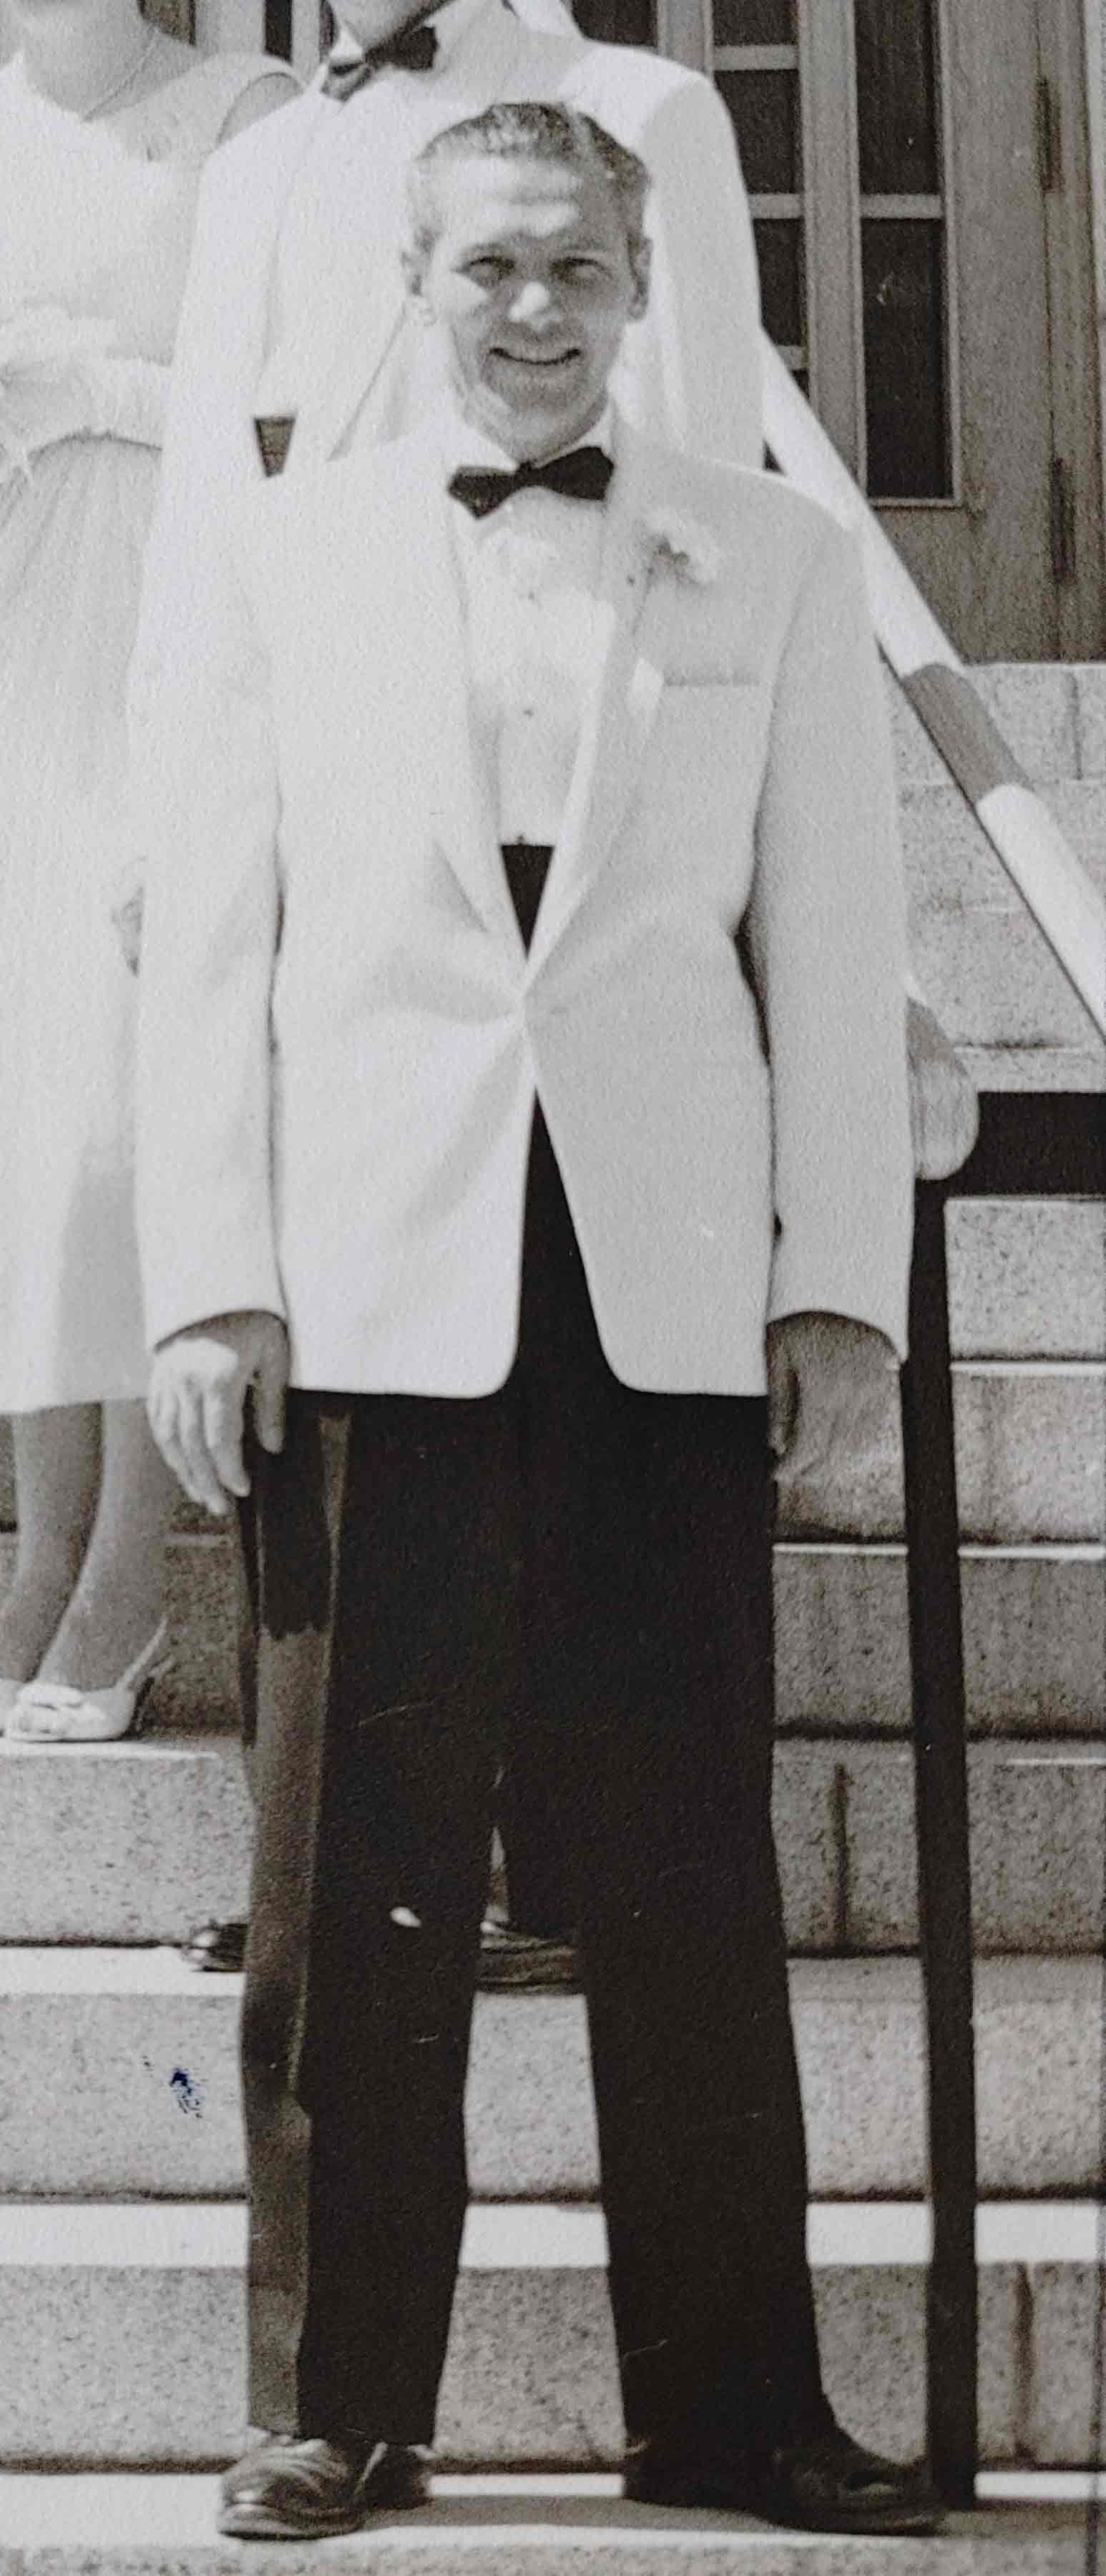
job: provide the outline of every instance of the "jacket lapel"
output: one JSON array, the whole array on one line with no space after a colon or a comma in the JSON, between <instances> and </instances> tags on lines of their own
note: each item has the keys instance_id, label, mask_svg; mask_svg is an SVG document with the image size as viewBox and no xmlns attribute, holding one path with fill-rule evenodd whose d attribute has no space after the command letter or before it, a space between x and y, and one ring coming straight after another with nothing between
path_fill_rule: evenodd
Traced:
<instances>
[{"instance_id":1,"label":"jacket lapel","mask_svg":"<svg viewBox=\"0 0 1106 2576\"><path fill-rule=\"evenodd\" d=\"M600 608L595 665L590 680L574 775L529 956L530 973L536 974L567 927L586 890L605 863L638 776L664 686L664 636L669 594L654 578L642 534L642 513L648 498L650 452L618 418L616 436L616 473L610 488L607 532L600 583Z\"/></svg>"}]
</instances>

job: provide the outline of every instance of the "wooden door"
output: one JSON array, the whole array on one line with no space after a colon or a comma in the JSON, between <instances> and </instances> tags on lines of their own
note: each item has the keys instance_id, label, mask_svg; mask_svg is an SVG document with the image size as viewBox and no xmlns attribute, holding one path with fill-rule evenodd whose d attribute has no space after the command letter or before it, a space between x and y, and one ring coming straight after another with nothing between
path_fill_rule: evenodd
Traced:
<instances>
[{"instance_id":1,"label":"wooden door","mask_svg":"<svg viewBox=\"0 0 1106 2576\"><path fill-rule=\"evenodd\" d=\"M651 0L580 0L577 14L589 33L644 38L713 75L732 114L754 207L766 323L954 642L968 658L1093 658L1106 648L1085 68L1080 0Z\"/></svg>"}]
</instances>

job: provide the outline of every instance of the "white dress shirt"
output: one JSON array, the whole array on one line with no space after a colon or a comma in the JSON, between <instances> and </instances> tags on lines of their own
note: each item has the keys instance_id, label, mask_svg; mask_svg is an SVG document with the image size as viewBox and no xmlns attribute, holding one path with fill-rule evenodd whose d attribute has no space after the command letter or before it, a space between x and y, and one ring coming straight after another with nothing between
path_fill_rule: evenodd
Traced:
<instances>
[{"instance_id":1,"label":"white dress shirt","mask_svg":"<svg viewBox=\"0 0 1106 2576\"><path fill-rule=\"evenodd\" d=\"M481 520L456 502L451 513L467 608L471 723L501 841L553 846L560 831L579 744L586 677L594 665L598 625L597 596L603 546L605 507L540 488L519 491ZM455 464L513 470L515 459L457 422L447 474ZM596 425L573 445L597 445L612 453L613 427L609 405Z\"/></svg>"},{"instance_id":2,"label":"white dress shirt","mask_svg":"<svg viewBox=\"0 0 1106 2576\"><path fill-rule=\"evenodd\" d=\"M295 416L308 389L328 376L335 360L329 287L333 260L333 229L346 222L363 221L364 169L374 163L373 128L385 124L394 133L411 124L411 146L428 138L416 127L427 100L448 70L475 21L487 12L489 0L449 0L428 21L439 41L435 65L425 73L387 67L345 101L334 99L309 152L299 167L282 216L271 285L266 356L253 407L257 415ZM395 241L381 235L376 245L385 293L395 293L394 257L404 230L405 202L403 189L390 213ZM434 114L429 131L463 111L456 101ZM349 187L343 191L340 170L349 163ZM328 222L320 223L320 199L325 200Z\"/></svg>"}]
</instances>

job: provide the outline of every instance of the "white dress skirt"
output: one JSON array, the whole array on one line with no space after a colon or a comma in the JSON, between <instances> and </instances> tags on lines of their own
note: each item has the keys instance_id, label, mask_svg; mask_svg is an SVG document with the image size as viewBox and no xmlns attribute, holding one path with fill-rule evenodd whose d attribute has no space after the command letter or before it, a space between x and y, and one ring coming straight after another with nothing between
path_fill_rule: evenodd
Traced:
<instances>
[{"instance_id":1,"label":"white dress skirt","mask_svg":"<svg viewBox=\"0 0 1106 2576\"><path fill-rule=\"evenodd\" d=\"M132 1061L135 991L110 916L125 860L125 688L159 461L156 447L109 437L79 437L42 448L25 468L0 461L0 1413L142 1395L146 1374L132 1204ZM167 374L182 296L200 172L239 97L279 67L261 57L223 56L201 61L127 115L92 125L35 97L17 60L0 72L0 427L2 431L4 347L29 331L107 330L112 355L143 358Z\"/></svg>"}]
</instances>

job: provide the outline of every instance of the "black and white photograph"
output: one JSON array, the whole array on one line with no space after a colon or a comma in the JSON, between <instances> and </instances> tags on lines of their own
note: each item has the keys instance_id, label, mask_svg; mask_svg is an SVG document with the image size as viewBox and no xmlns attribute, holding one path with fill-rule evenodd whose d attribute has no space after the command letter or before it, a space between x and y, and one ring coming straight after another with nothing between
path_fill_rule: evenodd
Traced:
<instances>
[{"instance_id":1,"label":"black and white photograph","mask_svg":"<svg viewBox=\"0 0 1106 2576\"><path fill-rule=\"evenodd\" d=\"M0 0L0 2576L644 2576L1106 2576L1106 0L340 0Z\"/></svg>"}]
</instances>

